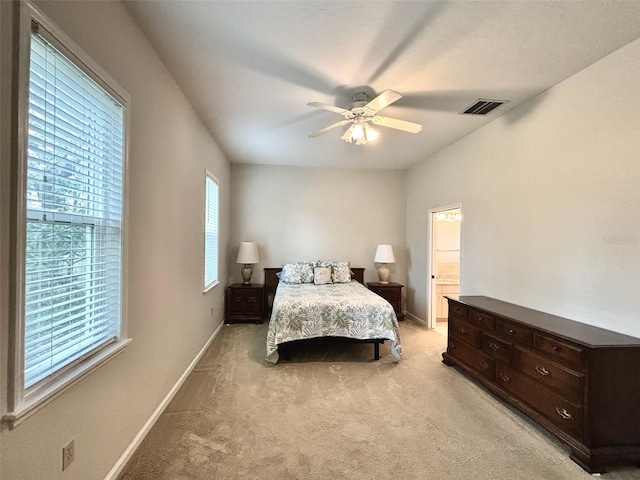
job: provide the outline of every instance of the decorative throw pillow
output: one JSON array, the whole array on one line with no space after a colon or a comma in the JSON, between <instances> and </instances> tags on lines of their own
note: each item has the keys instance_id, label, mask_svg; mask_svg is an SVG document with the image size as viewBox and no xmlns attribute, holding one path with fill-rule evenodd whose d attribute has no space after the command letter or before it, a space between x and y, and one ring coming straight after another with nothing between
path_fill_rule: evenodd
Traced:
<instances>
[{"instance_id":1,"label":"decorative throw pillow","mask_svg":"<svg viewBox=\"0 0 640 480\"><path fill-rule=\"evenodd\" d=\"M314 267L314 283L317 285L329 284L332 283L332 271L331 267Z\"/></svg>"},{"instance_id":2,"label":"decorative throw pillow","mask_svg":"<svg viewBox=\"0 0 640 480\"><path fill-rule=\"evenodd\" d=\"M313 283L314 279L314 273L310 262L296 262L294 263L288 263L283 266L280 278L284 283L298 284L305 283Z\"/></svg>"},{"instance_id":3,"label":"decorative throw pillow","mask_svg":"<svg viewBox=\"0 0 640 480\"><path fill-rule=\"evenodd\" d=\"M314 283L314 272L313 270L315 266L315 262L295 262L300 268L303 273L303 283Z\"/></svg>"},{"instance_id":4,"label":"decorative throw pillow","mask_svg":"<svg viewBox=\"0 0 640 480\"><path fill-rule=\"evenodd\" d=\"M333 283L347 283L351 282L351 277L350 262L343 261L339 262L331 262L332 272L332 279Z\"/></svg>"}]
</instances>

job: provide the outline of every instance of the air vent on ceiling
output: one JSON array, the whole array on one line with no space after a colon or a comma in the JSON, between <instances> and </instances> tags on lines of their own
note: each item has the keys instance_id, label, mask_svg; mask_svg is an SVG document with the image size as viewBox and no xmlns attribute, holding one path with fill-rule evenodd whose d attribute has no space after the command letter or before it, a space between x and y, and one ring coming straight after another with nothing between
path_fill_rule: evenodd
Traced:
<instances>
[{"instance_id":1,"label":"air vent on ceiling","mask_svg":"<svg viewBox=\"0 0 640 480\"><path fill-rule=\"evenodd\" d=\"M491 100L478 99L476 102L461 112L462 114L479 115L485 115L489 113L500 106L508 102L507 101Z\"/></svg>"}]
</instances>

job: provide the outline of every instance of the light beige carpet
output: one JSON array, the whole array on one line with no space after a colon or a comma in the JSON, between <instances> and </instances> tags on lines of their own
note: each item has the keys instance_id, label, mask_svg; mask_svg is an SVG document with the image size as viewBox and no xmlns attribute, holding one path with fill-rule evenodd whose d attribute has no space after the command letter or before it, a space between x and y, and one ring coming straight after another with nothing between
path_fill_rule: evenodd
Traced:
<instances>
[{"instance_id":1,"label":"light beige carpet","mask_svg":"<svg viewBox=\"0 0 640 480\"><path fill-rule=\"evenodd\" d=\"M481 389L454 368L440 363L447 339L435 331L429 331L408 320L401 323L403 361L393 363L388 344L381 346L381 361L373 362L371 345L320 345L294 351L292 361L269 366L264 362L267 325L226 325L123 471L120 480L255 479L391 479L558 480L592 478L568 458L568 451L542 430ZM640 479L640 468L622 466L602 476L609 480Z\"/></svg>"}]
</instances>

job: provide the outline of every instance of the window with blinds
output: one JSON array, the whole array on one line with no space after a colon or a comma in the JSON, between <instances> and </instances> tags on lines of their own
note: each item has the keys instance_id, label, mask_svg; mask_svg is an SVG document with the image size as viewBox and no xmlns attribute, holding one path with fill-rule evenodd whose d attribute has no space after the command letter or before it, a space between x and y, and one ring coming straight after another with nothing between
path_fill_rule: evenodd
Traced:
<instances>
[{"instance_id":1,"label":"window with blinds","mask_svg":"<svg viewBox=\"0 0 640 480\"><path fill-rule=\"evenodd\" d=\"M65 56L47 39L34 31L31 35L29 89L26 192L26 223L24 301L24 388L27 392L119 338L121 326L122 248L124 145L124 107L94 80Z\"/></svg>"},{"instance_id":2,"label":"window with blinds","mask_svg":"<svg viewBox=\"0 0 640 480\"><path fill-rule=\"evenodd\" d=\"M205 247L204 284L205 290L211 288L218 280L218 208L219 186L216 180L208 173L206 173L205 182L205 223L204 227L205 235Z\"/></svg>"}]
</instances>

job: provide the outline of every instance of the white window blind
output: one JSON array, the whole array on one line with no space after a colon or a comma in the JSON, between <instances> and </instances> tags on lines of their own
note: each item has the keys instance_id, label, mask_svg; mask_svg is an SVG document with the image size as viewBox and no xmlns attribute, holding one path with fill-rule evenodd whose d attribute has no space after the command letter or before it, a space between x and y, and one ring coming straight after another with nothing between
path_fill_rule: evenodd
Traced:
<instances>
[{"instance_id":1,"label":"white window blind","mask_svg":"<svg viewBox=\"0 0 640 480\"><path fill-rule=\"evenodd\" d=\"M120 333L121 319L121 298L124 137L124 107L44 38L34 31L31 36L28 130L24 307L24 388L28 390L117 339Z\"/></svg>"},{"instance_id":2,"label":"white window blind","mask_svg":"<svg viewBox=\"0 0 640 480\"><path fill-rule=\"evenodd\" d=\"M205 256L204 283L205 289L211 287L218 279L218 207L219 187L216 181L208 174L206 174L205 187Z\"/></svg>"}]
</instances>

